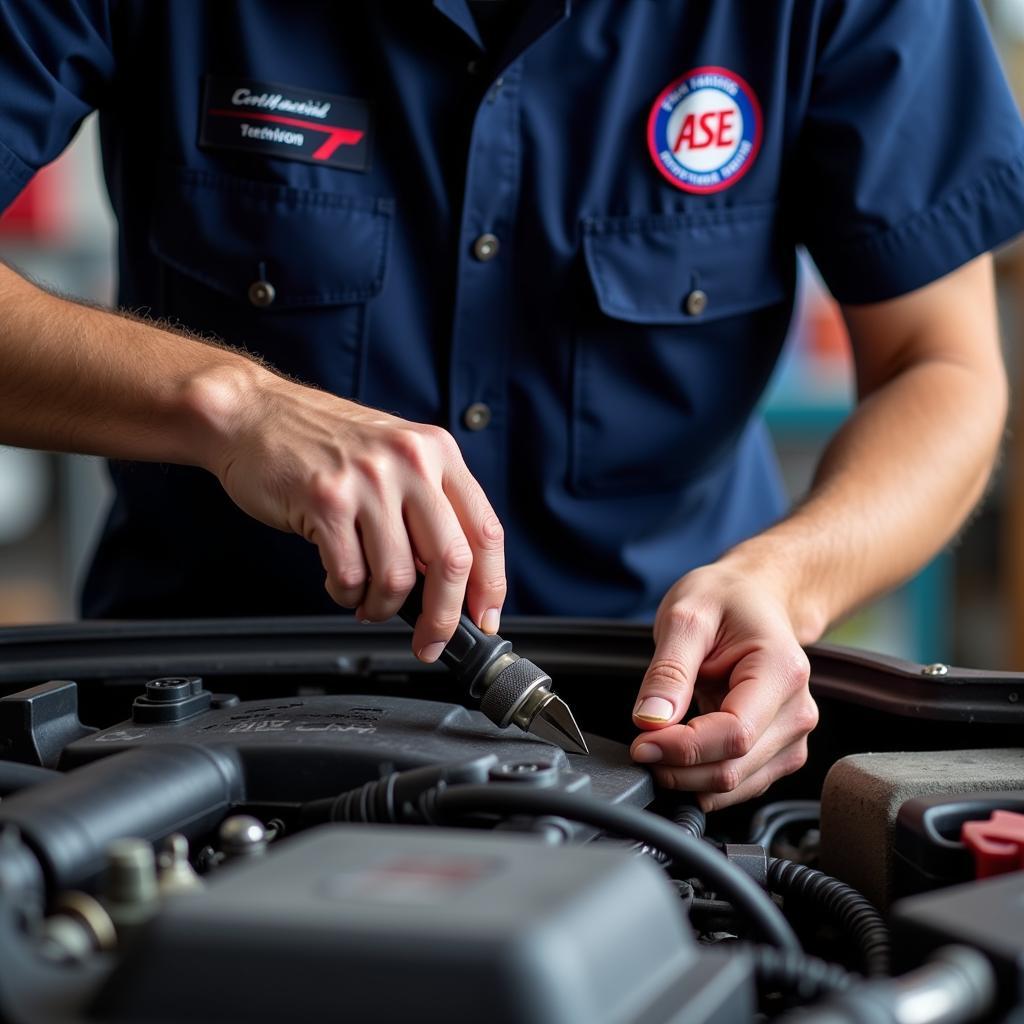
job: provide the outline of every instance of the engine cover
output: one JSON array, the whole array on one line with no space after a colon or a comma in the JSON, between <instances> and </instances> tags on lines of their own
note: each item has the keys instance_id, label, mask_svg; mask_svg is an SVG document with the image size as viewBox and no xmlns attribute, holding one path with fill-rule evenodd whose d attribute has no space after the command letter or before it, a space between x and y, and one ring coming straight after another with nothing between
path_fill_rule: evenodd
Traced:
<instances>
[{"instance_id":1,"label":"engine cover","mask_svg":"<svg viewBox=\"0 0 1024 1024\"><path fill-rule=\"evenodd\" d=\"M613 848L548 847L522 837L454 830L328 825L286 841L264 859L222 870L205 891L171 900L105 986L93 1011L104 1019L140 1021L278 1021L287 1019L415 1022L427 1024L486 1019L491 1024L605 1024L640 1021L656 1024L748 1020L754 1011L747 959L710 954L699 948L665 877L652 863Z\"/></svg>"}]
</instances>

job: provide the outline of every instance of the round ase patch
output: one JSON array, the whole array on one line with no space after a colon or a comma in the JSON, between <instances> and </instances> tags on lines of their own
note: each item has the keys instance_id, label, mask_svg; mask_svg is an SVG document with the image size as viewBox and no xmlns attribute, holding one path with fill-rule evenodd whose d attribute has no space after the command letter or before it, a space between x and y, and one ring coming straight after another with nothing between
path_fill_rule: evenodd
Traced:
<instances>
[{"instance_id":1,"label":"round ase patch","mask_svg":"<svg viewBox=\"0 0 1024 1024\"><path fill-rule=\"evenodd\" d=\"M689 71L666 87L653 104L647 124L648 148L657 169L671 184L687 192L702 194L716 192L731 186L747 172L754 162L761 142L762 120L760 105L751 87L737 74L722 67L706 66Z\"/></svg>"}]
</instances>

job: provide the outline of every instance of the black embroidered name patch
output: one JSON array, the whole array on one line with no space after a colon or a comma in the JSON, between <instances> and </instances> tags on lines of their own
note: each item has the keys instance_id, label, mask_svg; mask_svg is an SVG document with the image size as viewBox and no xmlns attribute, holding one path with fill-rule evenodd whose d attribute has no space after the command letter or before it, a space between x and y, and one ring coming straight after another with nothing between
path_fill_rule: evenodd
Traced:
<instances>
[{"instance_id":1,"label":"black embroidered name patch","mask_svg":"<svg viewBox=\"0 0 1024 1024\"><path fill-rule=\"evenodd\" d=\"M364 172L369 166L371 123L369 105L361 100L284 85L237 78L207 75L198 143L209 148L230 148L282 159L291 159Z\"/></svg>"}]
</instances>

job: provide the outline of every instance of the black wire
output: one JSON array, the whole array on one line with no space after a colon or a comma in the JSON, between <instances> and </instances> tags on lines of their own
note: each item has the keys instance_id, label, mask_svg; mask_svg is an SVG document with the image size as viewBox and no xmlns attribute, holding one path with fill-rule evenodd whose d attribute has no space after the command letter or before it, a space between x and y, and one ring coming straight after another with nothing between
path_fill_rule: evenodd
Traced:
<instances>
[{"instance_id":1,"label":"black wire","mask_svg":"<svg viewBox=\"0 0 1024 1024\"><path fill-rule=\"evenodd\" d=\"M806 954L782 951L770 946L756 945L745 945L744 950L748 952L754 962L755 976L759 992L766 994L778 991L788 996L796 996L801 1002L809 1002L850 989L859 978L840 966Z\"/></svg>"},{"instance_id":2,"label":"black wire","mask_svg":"<svg viewBox=\"0 0 1024 1024\"><path fill-rule=\"evenodd\" d=\"M846 884L819 871L797 863L778 858L769 860L767 889L781 895L788 901L803 902L829 919L854 940L861 957L867 976L884 976L890 973L891 949L890 931L882 915L861 893Z\"/></svg>"},{"instance_id":3,"label":"black wire","mask_svg":"<svg viewBox=\"0 0 1024 1024\"><path fill-rule=\"evenodd\" d=\"M730 862L712 846L681 831L678 826L642 810L560 791L511 785L454 786L438 793L435 808L445 816L459 817L476 813L504 813L559 816L620 835L642 840L660 850L729 899L748 919L762 938L784 950L801 953L800 942L779 909L751 877Z\"/></svg>"}]
</instances>

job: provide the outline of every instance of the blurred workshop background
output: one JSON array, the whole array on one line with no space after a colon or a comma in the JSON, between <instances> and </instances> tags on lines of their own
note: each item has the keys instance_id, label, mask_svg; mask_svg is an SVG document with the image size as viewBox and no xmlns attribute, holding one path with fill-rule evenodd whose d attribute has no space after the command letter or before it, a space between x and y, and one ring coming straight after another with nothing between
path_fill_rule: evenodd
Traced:
<instances>
[{"instance_id":1,"label":"blurred workshop background","mask_svg":"<svg viewBox=\"0 0 1024 1024\"><path fill-rule=\"evenodd\" d=\"M958 541L902 589L866 608L834 630L830 640L925 662L946 661L973 667L1024 670L1024 311L1024 244L1018 243L999 253L997 268L1004 341L1015 401L1001 466L983 506ZM0 448L0 625L74 619L77 591L110 495L101 459ZM59 292L108 305L115 295L115 225L102 184L96 120L90 117L65 155L39 173L0 221L0 258ZM766 414L774 434L787 485L794 499L805 491L819 453L852 405L852 377L848 341L840 316L808 259L803 258L801 289L791 337L766 401ZM1020 100L1024 101L1024 0L990 0L986 5L1008 74Z\"/></svg>"}]
</instances>

